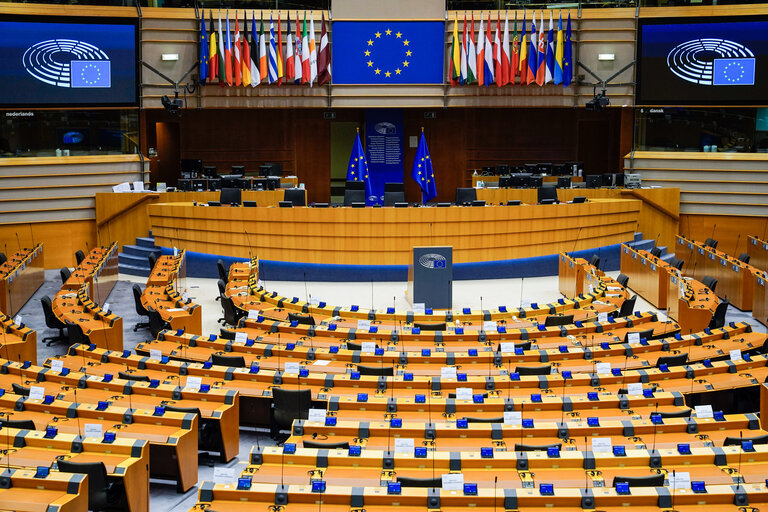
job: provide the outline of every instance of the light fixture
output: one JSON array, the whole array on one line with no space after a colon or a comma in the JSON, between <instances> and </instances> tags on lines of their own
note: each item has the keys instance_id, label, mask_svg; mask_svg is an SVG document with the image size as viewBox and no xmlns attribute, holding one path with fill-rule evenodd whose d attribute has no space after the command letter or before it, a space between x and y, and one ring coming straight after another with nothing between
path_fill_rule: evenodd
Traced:
<instances>
[{"instance_id":1,"label":"light fixture","mask_svg":"<svg viewBox=\"0 0 768 512\"><path fill-rule=\"evenodd\" d=\"M611 53L600 53L602 54L598 54L598 61L614 61L615 59L615 54Z\"/></svg>"},{"instance_id":2,"label":"light fixture","mask_svg":"<svg viewBox=\"0 0 768 512\"><path fill-rule=\"evenodd\" d=\"M165 53L161 54L161 60L164 61L178 61L179 59L179 54L177 53Z\"/></svg>"}]
</instances>

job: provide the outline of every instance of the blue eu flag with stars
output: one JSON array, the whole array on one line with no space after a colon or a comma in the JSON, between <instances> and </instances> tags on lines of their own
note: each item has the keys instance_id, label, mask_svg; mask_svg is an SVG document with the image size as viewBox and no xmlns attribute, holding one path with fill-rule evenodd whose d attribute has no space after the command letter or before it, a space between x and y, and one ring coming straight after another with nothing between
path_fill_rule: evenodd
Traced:
<instances>
[{"instance_id":1,"label":"blue eu flag with stars","mask_svg":"<svg viewBox=\"0 0 768 512\"><path fill-rule=\"evenodd\" d=\"M754 85L755 81L755 58L732 58L728 59L714 59L713 85Z\"/></svg>"},{"instance_id":2,"label":"blue eu flag with stars","mask_svg":"<svg viewBox=\"0 0 768 512\"><path fill-rule=\"evenodd\" d=\"M443 76L445 23L441 21L341 21L333 23L333 44L332 65L334 72L334 84L443 84Z\"/></svg>"},{"instance_id":3,"label":"blue eu flag with stars","mask_svg":"<svg viewBox=\"0 0 768 512\"><path fill-rule=\"evenodd\" d=\"M413 164L412 173L412 177L420 187L422 191L422 202L426 203L437 196L436 186L432 163L423 131Z\"/></svg>"},{"instance_id":4,"label":"blue eu flag with stars","mask_svg":"<svg viewBox=\"0 0 768 512\"><path fill-rule=\"evenodd\" d=\"M369 177L368 166L364 150L358 132L349 159L346 181L365 181L366 197L370 197L372 194L371 182Z\"/></svg>"}]
</instances>

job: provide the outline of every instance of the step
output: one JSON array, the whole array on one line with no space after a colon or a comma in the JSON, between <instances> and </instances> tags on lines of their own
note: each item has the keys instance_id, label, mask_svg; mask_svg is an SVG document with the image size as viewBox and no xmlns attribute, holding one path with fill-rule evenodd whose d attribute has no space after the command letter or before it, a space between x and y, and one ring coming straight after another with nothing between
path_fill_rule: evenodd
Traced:
<instances>
[{"instance_id":1,"label":"step","mask_svg":"<svg viewBox=\"0 0 768 512\"><path fill-rule=\"evenodd\" d=\"M665 254L661 254L663 255L659 258L666 262L668 262L674 257L674 253L667 253Z\"/></svg>"},{"instance_id":2,"label":"step","mask_svg":"<svg viewBox=\"0 0 768 512\"><path fill-rule=\"evenodd\" d=\"M636 250L643 250L650 251L654 246L654 240L638 240L640 241L631 242L626 244Z\"/></svg>"},{"instance_id":3,"label":"step","mask_svg":"<svg viewBox=\"0 0 768 512\"><path fill-rule=\"evenodd\" d=\"M634 235L633 242L637 242L642 240L643 238L643 233L639 232L635 232Z\"/></svg>"},{"instance_id":4,"label":"step","mask_svg":"<svg viewBox=\"0 0 768 512\"><path fill-rule=\"evenodd\" d=\"M657 246L661 251L661 256L663 256L667 254L667 247L665 246Z\"/></svg>"},{"instance_id":5,"label":"step","mask_svg":"<svg viewBox=\"0 0 768 512\"><path fill-rule=\"evenodd\" d=\"M136 240L136 245L149 248L153 248L158 249L158 248L159 247L155 246L154 238L152 237L137 237Z\"/></svg>"},{"instance_id":6,"label":"step","mask_svg":"<svg viewBox=\"0 0 768 512\"><path fill-rule=\"evenodd\" d=\"M148 258L144 255L140 256L123 253L118 253L118 261L120 270L122 270L123 265L129 265L137 267L146 269L148 273L149 269L150 270Z\"/></svg>"},{"instance_id":7,"label":"step","mask_svg":"<svg viewBox=\"0 0 768 512\"><path fill-rule=\"evenodd\" d=\"M139 276L148 277L150 273L148 266L146 268L138 267L133 265L129 265L121 264L119 267L119 273L132 275Z\"/></svg>"},{"instance_id":8,"label":"step","mask_svg":"<svg viewBox=\"0 0 768 512\"><path fill-rule=\"evenodd\" d=\"M154 255L160 256L161 252L160 248L152 248L143 246L133 245L124 245L123 248L123 253L131 255L140 256L146 258L151 254L156 254Z\"/></svg>"}]
</instances>

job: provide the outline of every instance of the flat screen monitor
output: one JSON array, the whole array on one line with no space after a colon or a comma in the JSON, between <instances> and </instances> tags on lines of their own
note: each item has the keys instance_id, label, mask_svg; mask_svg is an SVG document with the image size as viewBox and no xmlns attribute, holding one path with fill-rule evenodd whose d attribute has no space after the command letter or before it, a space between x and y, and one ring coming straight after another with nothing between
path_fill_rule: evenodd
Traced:
<instances>
[{"instance_id":1,"label":"flat screen monitor","mask_svg":"<svg viewBox=\"0 0 768 512\"><path fill-rule=\"evenodd\" d=\"M496 173L500 175L508 174L510 170L510 168L508 164L498 164L496 167Z\"/></svg>"},{"instance_id":2,"label":"flat screen monitor","mask_svg":"<svg viewBox=\"0 0 768 512\"><path fill-rule=\"evenodd\" d=\"M188 179L179 179L177 182L177 189L180 191L191 191L192 189L192 180Z\"/></svg>"},{"instance_id":3,"label":"flat screen monitor","mask_svg":"<svg viewBox=\"0 0 768 512\"><path fill-rule=\"evenodd\" d=\"M246 169L244 165L232 165L231 168L231 174L236 175L242 176L246 173L245 172Z\"/></svg>"},{"instance_id":4,"label":"flat screen monitor","mask_svg":"<svg viewBox=\"0 0 768 512\"><path fill-rule=\"evenodd\" d=\"M384 191L387 192L404 192L404 183L400 182L386 182L385 185Z\"/></svg>"},{"instance_id":5,"label":"flat screen monitor","mask_svg":"<svg viewBox=\"0 0 768 512\"><path fill-rule=\"evenodd\" d=\"M221 204L237 205L241 204L241 189L237 188L222 188L220 195L220 200Z\"/></svg>"},{"instance_id":6,"label":"flat screen monitor","mask_svg":"<svg viewBox=\"0 0 768 512\"><path fill-rule=\"evenodd\" d=\"M273 162L265 162L259 166L259 176L265 177L274 176L282 176L282 164Z\"/></svg>"},{"instance_id":7,"label":"flat screen monitor","mask_svg":"<svg viewBox=\"0 0 768 512\"><path fill-rule=\"evenodd\" d=\"M219 179L208 179L207 182L209 191L215 191L220 189L221 187L221 180Z\"/></svg>"},{"instance_id":8,"label":"flat screen monitor","mask_svg":"<svg viewBox=\"0 0 768 512\"><path fill-rule=\"evenodd\" d=\"M192 180L192 190L197 191L203 191L207 190L208 185L207 180L201 179L203 180Z\"/></svg>"},{"instance_id":9,"label":"flat screen monitor","mask_svg":"<svg viewBox=\"0 0 768 512\"><path fill-rule=\"evenodd\" d=\"M596 174L592 174L585 177L586 188L600 188L602 185L602 175Z\"/></svg>"},{"instance_id":10,"label":"flat screen monitor","mask_svg":"<svg viewBox=\"0 0 768 512\"><path fill-rule=\"evenodd\" d=\"M214 178L218 176L217 170L217 166L203 166L202 168L204 176L212 178Z\"/></svg>"},{"instance_id":11,"label":"flat screen monitor","mask_svg":"<svg viewBox=\"0 0 768 512\"><path fill-rule=\"evenodd\" d=\"M500 176L499 179L499 188L510 188L511 184L511 177L509 176Z\"/></svg>"},{"instance_id":12,"label":"flat screen monitor","mask_svg":"<svg viewBox=\"0 0 768 512\"><path fill-rule=\"evenodd\" d=\"M202 171L202 160L198 159L181 159L180 165L182 173L198 173Z\"/></svg>"},{"instance_id":13,"label":"flat screen monitor","mask_svg":"<svg viewBox=\"0 0 768 512\"><path fill-rule=\"evenodd\" d=\"M346 181L345 186L345 190L365 190L365 182L361 181Z\"/></svg>"},{"instance_id":14,"label":"flat screen monitor","mask_svg":"<svg viewBox=\"0 0 768 512\"><path fill-rule=\"evenodd\" d=\"M567 176L559 176L557 182L557 187L560 188L571 188L571 178Z\"/></svg>"},{"instance_id":15,"label":"flat screen monitor","mask_svg":"<svg viewBox=\"0 0 768 512\"><path fill-rule=\"evenodd\" d=\"M552 174L552 164L550 163L541 163L537 164L537 174L545 174L549 175Z\"/></svg>"},{"instance_id":16,"label":"flat screen monitor","mask_svg":"<svg viewBox=\"0 0 768 512\"><path fill-rule=\"evenodd\" d=\"M529 178L529 182L528 186L531 188L539 188L543 186L543 180L542 176L532 176Z\"/></svg>"},{"instance_id":17,"label":"flat screen monitor","mask_svg":"<svg viewBox=\"0 0 768 512\"><path fill-rule=\"evenodd\" d=\"M768 83L768 16L764 15L748 16L653 18L640 18L638 22L636 75L636 105L764 105Z\"/></svg>"},{"instance_id":18,"label":"flat screen monitor","mask_svg":"<svg viewBox=\"0 0 768 512\"><path fill-rule=\"evenodd\" d=\"M476 190L473 188L456 188L456 194L455 201L457 205L471 205L473 201L477 200Z\"/></svg>"},{"instance_id":19,"label":"flat screen monitor","mask_svg":"<svg viewBox=\"0 0 768 512\"><path fill-rule=\"evenodd\" d=\"M139 61L137 56L138 36L137 19L133 17L119 18L11 15L0 15L0 105L8 107L22 106L27 107L117 106L132 107L138 105Z\"/></svg>"}]
</instances>

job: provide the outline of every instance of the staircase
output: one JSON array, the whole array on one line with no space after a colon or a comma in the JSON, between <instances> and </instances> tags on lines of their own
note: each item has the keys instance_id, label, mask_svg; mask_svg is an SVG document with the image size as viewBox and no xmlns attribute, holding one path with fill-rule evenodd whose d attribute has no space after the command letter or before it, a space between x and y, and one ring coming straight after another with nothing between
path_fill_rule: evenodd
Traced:
<instances>
[{"instance_id":1,"label":"staircase","mask_svg":"<svg viewBox=\"0 0 768 512\"><path fill-rule=\"evenodd\" d=\"M151 231L147 237L137 237L135 245L123 245L123 251L118 254L119 270L120 273L148 277L150 273L149 259L149 255L154 253L158 258L160 255L160 247L155 246L153 237Z\"/></svg>"},{"instance_id":2,"label":"staircase","mask_svg":"<svg viewBox=\"0 0 768 512\"><path fill-rule=\"evenodd\" d=\"M636 232L634 235L634 240L626 244L636 250L645 250L650 252L655 246L655 240L651 239L643 239L643 233ZM661 254L660 258L665 261L667 261L675 255L667 252L667 246L659 246L659 249L661 249Z\"/></svg>"}]
</instances>

